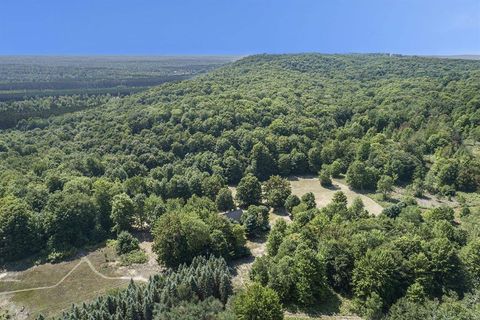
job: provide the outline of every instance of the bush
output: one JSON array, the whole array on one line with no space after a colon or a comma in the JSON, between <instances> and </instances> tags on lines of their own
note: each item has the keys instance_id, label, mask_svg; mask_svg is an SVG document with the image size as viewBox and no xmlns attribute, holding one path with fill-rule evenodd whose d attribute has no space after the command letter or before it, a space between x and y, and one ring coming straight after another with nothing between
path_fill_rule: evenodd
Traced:
<instances>
[{"instance_id":1,"label":"bush","mask_svg":"<svg viewBox=\"0 0 480 320\"><path fill-rule=\"evenodd\" d=\"M239 293L235 298L233 304L233 309L237 319L242 320L252 320L256 319L260 320L280 320L284 318L281 304L278 296L276 292L270 288L266 288L256 283L252 285L246 288L246 290Z\"/></svg>"},{"instance_id":2,"label":"bush","mask_svg":"<svg viewBox=\"0 0 480 320\"><path fill-rule=\"evenodd\" d=\"M395 204L383 209L382 214L388 217L393 219L397 217L401 212L401 207L397 204Z\"/></svg>"},{"instance_id":3,"label":"bush","mask_svg":"<svg viewBox=\"0 0 480 320\"><path fill-rule=\"evenodd\" d=\"M142 250L134 250L127 253L121 255L120 259L121 261L121 265L126 266L133 264L140 264L145 263L148 261L148 257L146 253Z\"/></svg>"},{"instance_id":4,"label":"bush","mask_svg":"<svg viewBox=\"0 0 480 320\"><path fill-rule=\"evenodd\" d=\"M332 180L331 180L329 172L326 170L321 170L319 174L319 179L320 183L323 187L327 187L327 188L332 186Z\"/></svg>"},{"instance_id":5,"label":"bush","mask_svg":"<svg viewBox=\"0 0 480 320\"><path fill-rule=\"evenodd\" d=\"M308 210L316 208L316 203L314 194L312 192L308 192L301 197L301 202L305 204Z\"/></svg>"},{"instance_id":6,"label":"bush","mask_svg":"<svg viewBox=\"0 0 480 320\"><path fill-rule=\"evenodd\" d=\"M68 249L70 250L60 251L55 251L55 250L49 253L46 259L49 263L58 263L68 258L73 256L76 252L76 250L74 249Z\"/></svg>"},{"instance_id":7,"label":"bush","mask_svg":"<svg viewBox=\"0 0 480 320\"><path fill-rule=\"evenodd\" d=\"M445 220L450 222L454 220L454 210L450 207L445 206L441 206L433 209L427 210L424 215L426 219L433 221L436 221Z\"/></svg>"},{"instance_id":8,"label":"bush","mask_svg":"<svg viewBox=\"0 0 480 320\"><path fill-rule=\"evenodd\" d=\"M464 208L463 206L460 212L460 216L462 217L466 217L470 215L471 213L471 209L470 211L469 207L464 206Z\"/></svg>"},{"instance_id":9,"label":"bush","mask_svg":"<svg viewBox=\"0 0 480 320\"><path fill-rule=\"evenodd\" d=\"M121 254L120 255L128 253L133 251L139 249L139 241L128 232L124 231L119 234L119 235L117 239L116 246L116 250L117 254Z\"/></svg>"},{"instance_id":10,"label":"bush","mask_svg":"<svg viewBox=\"0 0 480 320\"><path fill-rule=\"evenodd\" d=\"M301 203L299 196L293 195L292 194L288 196L285 202L284 206L287 210L288 212L292 212L292 210L293 208Z\"/></svg>"}]
</instances>

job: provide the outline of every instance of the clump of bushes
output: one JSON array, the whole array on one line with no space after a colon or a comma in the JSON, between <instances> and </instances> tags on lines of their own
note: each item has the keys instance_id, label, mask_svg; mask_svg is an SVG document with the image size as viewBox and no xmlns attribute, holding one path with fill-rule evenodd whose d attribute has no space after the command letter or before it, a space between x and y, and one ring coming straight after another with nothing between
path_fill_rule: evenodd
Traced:
<instances>
[{"instance_id":1,"label":"clump of bushes","mask_svg":"<svg viewBox=\"0 0 480 320\"><path fill-rule=\"evenodd\" d=\"M116 247L115 247L117 254L121 255L126 254L139 249L139 241L128 232L126 231L122 231L118 236L116 243Z\"/></svg>"}]
</instances>

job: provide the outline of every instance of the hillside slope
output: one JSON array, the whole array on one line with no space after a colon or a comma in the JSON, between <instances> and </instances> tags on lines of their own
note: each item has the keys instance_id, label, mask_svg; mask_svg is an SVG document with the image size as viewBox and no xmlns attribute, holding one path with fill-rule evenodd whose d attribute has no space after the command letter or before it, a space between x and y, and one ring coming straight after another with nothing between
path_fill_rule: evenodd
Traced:
<instances>
[{"instance_id":1,"label":"hillside slope","mask_svg":"<svg viewBox=\"0 0 480 320\"><path fill-rule=\"evenodd\" d=\"M322 165L329 165L336 160L341 172L358 171L358 181L352 181L351 186L360 189L375 189L380 175L394 176L398 184L406 184L425 179L429 191L446 193L458 190L475 190L479 185L478 160L464 143L467 139L470 146L477 144L480 136L480 62L372 55L305 55L262 55L248 57L195 79L161 86L123 99L112 99L103 107L51 118L39 128L34 121L25 123L21 130L6 130L0 134L0 196L19 198L35 215L49 209L57 191L65 188L91 196L93 182L99 178L114 182L117 178L130 196L156 194L164 199L180 197L187 199L193 194L214 196L223 183L237 183L245 173L251 172L262 180L273 174L283 175L317 173ZM62 246L79 245L96 237L89 234L82 236L82 241L60 239Z\"/></svg>"},{"instance_id":2,"label":"hillside slope","mask_svg":"<svg viewBox=\"0 0 480 320\"><path fill-rule=\"evenodd\" d=\"M393 320L406 312L426 314L440 302L448 314L476 312L470 305L477 300L479 231L478 189L480 185L480 160L478 156L480 133L480 61L374 55L258 55L245 58L193 79L164 85L123 98L112 98L99 107L38 120L25 120L14 129L0 131L0 264L34 256L39 261L62 261L79 249L117 236L120 231L140 231L153 234L153 248L160 264L171 267L190 262L197 255L216 255L231 261L246 254L245 236L254 237L256 233L268 238L265 246L268 254L253 261L251 279L268 288L252 287L254 292L272 296L279 315L283 309L332 315L340 311L340 298L347 297L355 313L373 319L389 313ZM336 192L330 177L342 178L354 192L380 195L389 207L377 209L378 217L369 216L361 200L348 201L346 194L335 192L330 203L317 207L315 193L307 193L300 199L288 196L292 190L288 181L279 177L315 175L320 171L321 183ZM461 205L456 212L450 207L423 209L416 205L415 198L433 195L452 198ZM247 215L241 226L226 219L217 212L236 208L227 186L236 186L238 203ZM136 299L130 310L151 310L160 297L151 298L147 309L141 306L145 300L133 284L117 302ZM269 208L259 205L266 204L293 221L287 226L279 218L267 236ZM216 312L222 312L226 300L232 293L226 273L221 301L214 302ZM189 308L211 308L196 304L207 296L198 297L192 293ZM406 191L401 200L389 197L395 186ZM94 312L102 297L90 306L82 307ZM134 237L124 233L121 238L134 244Z\"/></svg>"}]
</instances>

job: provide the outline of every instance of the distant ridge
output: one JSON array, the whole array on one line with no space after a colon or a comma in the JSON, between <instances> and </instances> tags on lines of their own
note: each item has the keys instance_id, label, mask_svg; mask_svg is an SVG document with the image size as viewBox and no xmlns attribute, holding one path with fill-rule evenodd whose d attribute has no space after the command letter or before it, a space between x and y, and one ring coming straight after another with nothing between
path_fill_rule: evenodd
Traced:
<instances>
[{"instance_id":1,"label":"distant ridge","mask_svg":"<svg viewBox=\"0 0 480 320\"><path fill-rule=\"evenodd\" d=\"M473 60L480 60L480 55L431 55L426 57L438 58L449 59L454 59Z\"/></svg>"}]
</instances>

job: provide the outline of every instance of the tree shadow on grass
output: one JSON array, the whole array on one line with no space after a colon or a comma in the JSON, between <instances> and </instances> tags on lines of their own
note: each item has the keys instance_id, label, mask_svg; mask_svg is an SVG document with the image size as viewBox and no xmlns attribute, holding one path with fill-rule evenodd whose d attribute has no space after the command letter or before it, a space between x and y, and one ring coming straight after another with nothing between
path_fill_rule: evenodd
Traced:
<instances>
[{"instance_id":1,"label":"tree shadow on grass","mask_svg":"<svg viewBox=\"0 0 480 320\"><path fill-rule=\"evenodd\" d=\"M289 216L289 215L288 211L284 208L283 207L281 208L277 208L272 211L273 214L280 216Z\"/></svg>"},{"instance_id":2,"label":"tree shadow on grass","mask_svg":"<svg viewBox=\"0 0 480 320\"><path fill-rule=\"evenodd\" d=\"M398 199L393 198L393 197L388 196L385 198L381 200L384 201L388 203L396 204L400 202L400 200Z\"/></svg>"},{"instance_id":3,"label":"tree shadow on grass","mask_svg":"<svg viewBox=\"0 0 480 320\"><path fill-rule=\"evenodd\" d=\"M334 184L330 185L332 186L325 187L325 186L323 187L329 190L336 191L341 190L341 189L338 185Z\"/></svg>"},{"instance_id":4,"label":"tree shadow on grass","mask_svg":"<svg viewBox=\"0 0 480 320\"><path fill-rule=\"evenodd\" d=\"M262 244L266 243L268 236L269 232L267 231L263 231L265 232L259 232L248 238L249 241L255 244Z\"/></svg>"},{"instance_id":5,"label":"tree shadow on grass","mask_svg":"<svg viewBox=\"0 0 480 320\"><path fill-rule=\"evenodd\" d=\"M304 313L309 316L314 317L329 315L336 315L340 313L340 307L342 303L340 299L336 293L329 288L324 298L323 299L319 299L314 305L306 307L294 305L288 305L287 308L288 311L294 313Z\"/></svg>"},{"instance_id":6,"label":"tree shadow on grass","mask_svg":"<svg viewBox=\"0 0 480 320\"><path fill-rule=\"evenodd\" d=\"M244 265L252 264L254 262L255 258L252 254L230 261L228 264L231 270L232 276L235 277L239 275L240 267Z\"/></svg>"}]
</instances>

